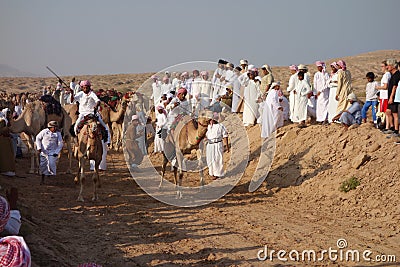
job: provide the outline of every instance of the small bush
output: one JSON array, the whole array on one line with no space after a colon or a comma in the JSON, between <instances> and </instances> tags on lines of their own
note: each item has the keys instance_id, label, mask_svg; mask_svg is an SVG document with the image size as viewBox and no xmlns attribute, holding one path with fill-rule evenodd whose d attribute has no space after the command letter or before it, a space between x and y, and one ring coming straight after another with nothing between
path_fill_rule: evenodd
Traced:
<instances>
[{"instance_id":1,"label":"small bush","mask_svg":"<svg viewBox=\"0 0 400 267\"><path fill-rule=\"evenodd\" d=\"M356 187L360 185L360 180L355 177L351 177L342 183L339 189L339 191L343 192L347 192L346 193L354 189L356 189Z\"/></svg>"}]
</instances>

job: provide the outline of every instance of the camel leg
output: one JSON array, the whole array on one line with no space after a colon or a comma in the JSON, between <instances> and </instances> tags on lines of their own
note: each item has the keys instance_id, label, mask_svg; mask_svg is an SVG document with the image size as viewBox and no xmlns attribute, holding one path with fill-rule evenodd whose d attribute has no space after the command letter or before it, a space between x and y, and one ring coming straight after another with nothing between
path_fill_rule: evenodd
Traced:
<instances>
[{"instance_id":1,"label":"camel leg","mask_svg":"<svg viewBox=\"0 0 400 267\"><path fill-rule=\"evenodd\" d=\"M117 124L118 134L117 150L118 151L120 151L122 147L122 124Z\"/></svg>"},{"instance_id":2,"label":"camel leg","mask_svg":"<svg viewBox=\"0 0 400 267\"><path fill-rule=\"evenodd\" d=\"M84 170L84 166L85 160L83 156L79 159L79 168L78 172L80 173L79 176L80 186L80 190L79 195L77 201L82 202L84 202L84 199L82 195L83 191L84 181L85 177Z\"/></svg>"},{"instance_id":3,"label":"camel leg","mask_svg":"<svg viewBox=\"0 0 400 267\"><path fill-rule=\"evenodd\" d=\"M31 136L26 136L28 137L27 140L28 150L30 155L31 163L29 173L31 174L35 173L35 169L36 153L33 140L32 138L34 138ZM39 166L38 164L37 166Z\"/></svg>"},{"instance_id":4,"label":"camel leg","mask_svg":"<svg viewBox=\"0 0 400 267\"><path fill-rule=\"evenodd\" d=\"M39 159L39 153L36 152L34 148L34 157L35 163L37 167L37 168L34 169L34 172L38 174L40 174Z\"/></svg>"},{"instance_id":5,"label":"camel leg","mask_svg":"<svg viewBox=\"0 0 400 267\"><path fill-rule=\"evenodd\" d=\"M197 154L198 164L200 176L200 189L202 189L204 185L204 176L203 169L204 163L203 165L202 149L202 145L200 144L198 151L197 149Z\"/></svg>"},{"instance_id":6,"label":"camel leg","mask_svg":"<svg viewBox=\"0 0 400 267\"><path fill-rule=\"evenodd\" d=\"M67 174L71 174L72 172L72 158L73 156L71 143L71 139L68 135L65 140L67 147L69 162L69 167L66 172Z\"/></svg>"},{"instance_id":7,"label":"camel leg","mask_svg":"<svg viewBox=\"0 0 400 267\"><path fill-rule=\"evenodd\" d=\"M112 128L112 124L111 127L109 124L108 126L110 127L108 127L110 138L110 150L112 150L114 146L113 144L114 132Z\"/></svg>"},{"instance_id":8,"label":"camel leg","mask_svg":"<svg viewBox=\"0 0 400 267\"><path fill-rule=\"evenodd\" d=\"M78 161L78 170L76 175L74 179L74 183L77 184L80 182L80 178L81 166L81 162L79 158Z\"/></svg>"},{"instance_id":9,"label":"camel leg","mask_svg":"<svg viewBox=\"0 0 400 267\"><path fill-rule=\"evenodd\" d=\"M177 161L179 170L179 174L177 182L176 179L176 174L175 177L175 182L177 186L177 193L176 197L177 199L181 199L182 198L182 194L181 190L183 175L183 155L182 155L179 153L177 153L176 158L177 156ZM176 167L174 167L174 174L177 172Z\"/></svg>"},{"instance_id":10,"label":"camel leg","mask_svg":"<svg viewBox=\"0 0 400 267\"><path fill-rule=\"evenodd\" d=\"M177 188L177 199L182 199L183 196L182 193L181 189L183 177L183 172L181 168L179 171L178 185Z\"/></svg>"},{"instance_id":11,"label":"camel leg","mask_svg":"<svg viewBox=\"0 0 400 267\"><path fill-rule=\"evenodd\" d=\"M178 168L175 166L173 166L174 178L174 182L176 188L178 185L177 172Z\"/></svg>"},{"instance_id":12,"label":"camel leg","mask_svg":"<svg viewBox=\"0 0 400 267\"><path fill-rule=\"evenodd\" d=\"M95 169L93 175L93 183L94 189L93 194L92 201L97 201L98 199L97 188L100 187L99 172L98 173L99 165L97 161L96 160Z\"/></svg>"},{"instance_id":13,"label":"camel leg","mask_svg":"<svg viewBox=\"0 0 400 267\"><path fill-rule=\"evenodd\" d=\"M29 172L31 174L35 173L35 152L32 148L30 151L31 165Z\"/></svg>"},{"instance_id":14,"label":"camel leg","mask_svg":"<svg viewBox=\"0 0 400 267\"><path fill-rule=\"evenodd\" d=\"M159 186L159 190L162 186L163 182L166 169L166 165L168 164L168 160L164 153L163 152L163 157L162 172L161 178Z\"/></svg>"},{"instance_id":15,"label":"camel leg","mask_svg":"<svg viewBox=\"0 0 400 267\"><path fill-rule=\"evenodd\" d=\"M118 151L119 134L118 127L116 122L113 122L112 125L112 130L113 134L112 141L112 147L114 151Z\"/></svg>"}]
</instances>

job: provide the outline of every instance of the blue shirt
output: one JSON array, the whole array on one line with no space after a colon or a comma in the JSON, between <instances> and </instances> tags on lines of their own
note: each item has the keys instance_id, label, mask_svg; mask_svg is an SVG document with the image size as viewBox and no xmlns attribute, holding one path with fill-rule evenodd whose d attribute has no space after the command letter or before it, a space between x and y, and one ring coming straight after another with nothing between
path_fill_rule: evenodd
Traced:
<instances>
[{"instance_id":1,"label":"blue shirt","mask_svg":"<svg viewBox=\"0 0 400 267\"><path fill-rule=\"evenodd\" d=\"M361 114L361 107L358 101L355 101L347 110L348 112L352 114L356 121L356 123L361 124L362 119Z\"/></svg>"}]
</instances>

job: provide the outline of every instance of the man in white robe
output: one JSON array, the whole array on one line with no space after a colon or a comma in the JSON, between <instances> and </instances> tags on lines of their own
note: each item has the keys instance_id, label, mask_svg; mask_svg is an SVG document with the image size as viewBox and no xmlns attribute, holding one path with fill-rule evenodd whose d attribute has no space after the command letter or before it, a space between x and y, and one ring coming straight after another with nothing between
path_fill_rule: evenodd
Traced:
<instances>
[{"instance_id":1,"label":"man in white robe","mask_svg":"<svg viewBox=\"0 0 400 267\"><path fill-rule=\"evenodd\" d=\"M152 95L150 99L154 101L153 102L154 107L156 107L160 101L162 94L161 86L161 82L160 82L158 77L154 75L150 78L153 80L152 87Z\"/></svg>"},{"instance_id":2,"label":"man in white robe","mask_svg":"<svg viewBox=\"0 0 400 267\"><path fill-rule=\"evenodd\" d=\"M191 98L191 92L192 78L189 77L189 72L183 72L181 75L181 88L185 88L187 91L189 98Z\"/></svg>"},{"instance_id":3,"label":"man in white robe","mask_svg":"<svg viewBox=\"0 0 400 267\"><path fill-rule=\"evenodd\" d=\"M336 95L338 83L338 75L337 70L338 72L339 67L336 62L332 62L330 65L332 70L329 81L329 85L330 91L329 91L328 112L328 122L331 123L333 118L338 114L336 114L338 102L336 99Z\"/></svg>"},{"instance_id":4,"label":"man in white robe","mask_svg":"<svg viewBox=\"0 0 400 267\"><path fill-rule=\"evenodd\" d=\"M192 108L193 112L197 115L199 110L199 104L200 106L199 100L200 102L201 84L202 80L200 76L200 72L198 70L194 70L191 84L191 90L192 98L189 100L191 100Z\"/></svg>"},{"instance_id":5,"label":"man in white robe","mask_svg":"<svg viewBox=\"0 0 400 267\"><path fill-rule=\"evenodd\" d=\"M295 88L295 89L294 93L297 95L295 104L293 118L293 122L298 122L300 128L304 128L305 126L305 122L307 118L307 112L308 94L312 92L309 84L305 79L305 75L303 72L299 72L298 75L298 80L299 80Z\"/></svg>"},{"instance_id":6,"label":"man in white robe","mask_svg":"<svg viewBox=\"0 0 400 267\"><path fill-rule=\"evenodd\" d=\"M200 87L199 104L199 110L203 110L207 107L210 106L211 102L212 89L212 85L211 81L208 80L209 76L209 73L206 71L202 71L201 74L202 79L200 83Z\"/></svg>"},{"instance_id":7,"label":"man in white robe","mask_svg":"<svg viewBox=\"0 0 400 267\"><path fill-rule=\"evenodd\" d=\"M206 158L207 164L209 171L209 175L215 179L223 177L225 175L224 170L223 161L224 147L223 142L225 142L227 152L229 152L228 137L228 133L224 125L218 123L219 118L217 113L214 113L213 118L208 126L206 134L207 143L206 150Z\"/></svg>"},{"instance_id":8,"label":"man in white robe","mask_svg":"<svg viewBox=\"0 0 400 267\"><path fill-rule=\"evenodd\" d=\"M248 71L249 81L247 85L244 90L244 103L243 118L243 122L244 126L249 126L254 125L255 121L258 116L258 105L257 100L261 95L259 88L259 83L255 82L255 72L251 70Z\"/></svg>"},{"instance_id":9,"label":"man in white robe","mask_svg":"<svg viewBox=\"0 0 400 267\"><path fill-rule=\"evenodd\" d=\"M181 74L178 72L174 72L174 77L172 81L172 88L171 90L176 92L180 87L181 82L180 77Z\"/></svg>"},{"instance_id":10,"label":"man in white robe","mask_svg":"<svg viewBox=\"0 0 400 267\"><path fill-rule=\"evenodd\" d=\"M329 74L326 72L325 67L325 63L321 61L317 61L316 64L318 71L314 76L314 88L315 88L317 92L316 99L317 97L316 110L316 121L322 123L327 123L328 115L329 93Z\"/></svg>"},{"instance_id":11,"label":"man in white robe","mask_svg":"<svg viewBox=\"0 0 400 267\"><path fill-rule=\"evenodd\" d=\"M42 176L41 183L42 185L44 182L44 176L52 176L56 175L56 167L59 154L63 147L63 142L61 134L57 129L59 124L55 121L50 121L47 126L47 128L42 130L36 137L36 147L40 155L40 172Z\"/></svg>"},{"instance_id":12,"label":"man in white robe","mask_svg":"<svg viewBox=\"0 0 400 267\"><path fill-rule=\"evenodd\" d=\"M283 119L284 121L288 121L289 120L290 112L290 107L288 99L284 96L282 96L281 107L282 105L283 111Z\"/></svg>"},{"instance_id":13,"label":"man in white robe","mask_svg":"<svg viewBox=\"0 0 400 267\"><path fill-rule=\"evenodd\" d=\"M234 70L234 74L232 77L232 82L231 80L232 86L233 95L232 98L232 106L231 111L234 113L238 112L238 108L240 103L240 91L241 85L238 78L239 78L241 69L241 67L236 67Z\"/></svg>"},{"instance_id":14,"label":"man in white robe","mask_svg":"<svg viewBox=\"0 0 400 267\"><path fill-rule=\"evenodd\" d=\"M295 88L298 81L297 72L298 72L298 68L296 65L292 65L289 67L291 74L288 85L287 90L289 93L289 106L290 104L289 112L290 120L293 121L293 119L292 117L294 113L294 109L297 95L295 93Z\"/></svg>"},{"instance_id":15,"label":"man in white robe","mask_svg":"<svg viewBox=\"0 0 400 267\"><path fill-rule=\"evenodd\" d=\"M280 84L275 82L271 84L271 88L268 92L266 99L262 102L263 114L261 130L261 138L267 138L279 127L283 124L283 108L281 105L281 97L279 93L280 89Z\"/></svg>"},{"instance_id":16,"label":"man in white robe","mask_svg":"<svg viewBox=\"0 0 400 267\"><path fill-rule=\"evenodd\" d=\"M226 93L225 89L228 85L232 85L234 74L234 70L233 72L234 66L232 63L227 63L225 67L226 69L223 85L224 87L222 91L219 95L224 95Z\"/></svg>"},{"instance_id":17,"label":"man in white robe","mask_svg":"<svg viewBox=\"0 0 400 267\"><path fill-rule=\"evenodd\" d=\"M248 68L248 60L245 59L241 59L239 63L241 68L244 74L244 72L247 72Z\"/></svg>"},{"instance_id":18,"label":"man in white robe","mask_svg":"<svg viewBox=\"0 0 400 267\"><path fill-rule=\"evenodd\" d=\"M316 110L317 102L316 97L317 93L315 89L316 88L311 88L312 92L307 95L308 100L307 103L307 118L310 122L311 121L313 117L315 120L316 116Z\"/></svg>"},{"instance_id":19,"label":"man in white robe","mask_svg":"<svg viewBox=\"0 0 400 267\"><path fill-rule=\"evenodd\" d=\"M80 87L84 89L78 93L74 98L74 103L79 103L79 115L75 123L74 127L74 131L77 136L78 132L78 127L83 119L84 121L84 117L90 114L96 114L98 121L102 124L105 129L106 125L102 119L101 115L97 111L100 105L100 100L97 96L91 89L91 84L89 80L85 80L80 82Z\"/></svg>"},{"instance_id":20,"label":"man in white robe","mask_svg":"<svg viewBox=\"0 0 400 267\"><path fill-rule=\"evenodd\" d=\"M172 99L172 101L167 105L167 109L170 109L170 112L168 113L167 122L164 126L164 128L168 130L175 129L178 123L181 119L180 117L191 114L191 106L190 102L186 99L187 94L187 90L184 88L180 88L182 89L179 89L176 97Z\"/></svg>"},{"instance_id":21,"label":"man in white robe","mask_svg":"<svg viewBox=\"0 0 400 267\"><path fill-rule=\"evenodd\" d=\"M154 149L153 153L163 152L164 150L164 145L165 141L162 138L162 130L164 126L167 122L167 114L165 110L162 106L160 106L156 107L156 109L157 114L156 117L157 121L156 122L156 133L154 141Z\"/></svg>"},{"instance_id":22,"label":"man in white robe","mask_svg":"<svg viewBox=\"0 0 400 267\"><path fill-rule=\"evenodd\" d=\"M222 86L223 88L222 81L224 81L226 73L225 66L228 62L222 59L221 58L218 62L218 68L215 70L211 81L213 86L213 92L211 96L211 99L215 99L216 96L220 94L219 93L221 89Z\"/></svg>"},{"instance_id":23,"label":"man in white robe","mask_svg":"<svg viewBox=\"0 0 400 267\"><path fill-rule=\"evenodd\" d=\"M172 89L172 85L169 81L169 78L166 76L164 76L162 81L161 88L161 94L166 94L170 93L170 92Z\"/></svg>"}]
</instances>

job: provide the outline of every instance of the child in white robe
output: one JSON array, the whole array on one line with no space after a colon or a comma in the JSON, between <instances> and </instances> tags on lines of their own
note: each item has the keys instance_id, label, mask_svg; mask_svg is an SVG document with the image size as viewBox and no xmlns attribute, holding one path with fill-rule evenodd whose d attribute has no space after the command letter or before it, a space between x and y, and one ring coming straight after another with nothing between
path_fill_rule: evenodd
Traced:
<instances>
[{"instance_id":1,"label":"child in white robe","mask_svg":"<svg viewBox=\"0 0 400 267\"><path fill-rule=\"evenodd\" d=\"M154 141L154 149L153 153L162 152L164 151L164 142L165 142L161 137L161 132L163 127L166 123L167 122L167 118L165 109L161 106L157 106L156 108L157 112L156 120L157 118L156 125L156 133Z\"/></svg>"}]
</instances>

